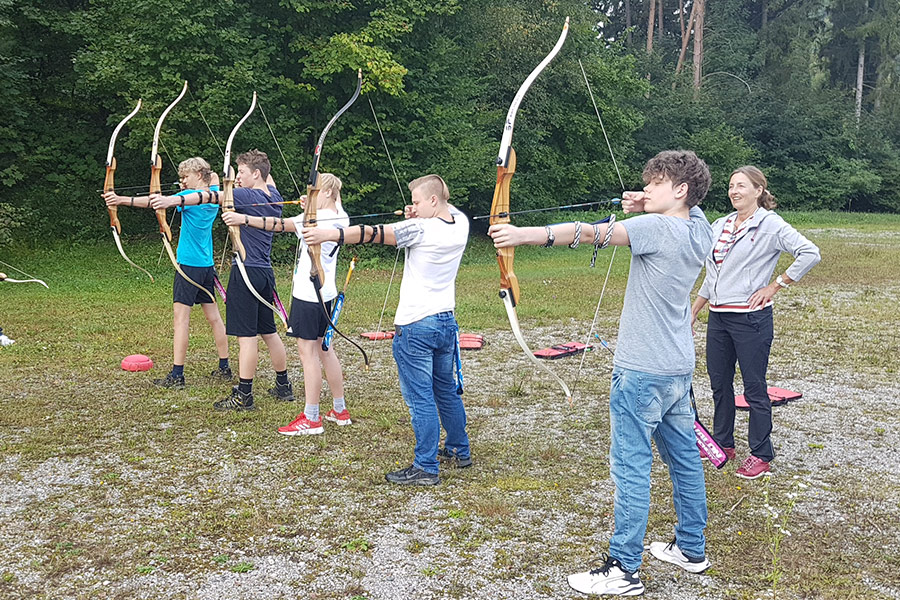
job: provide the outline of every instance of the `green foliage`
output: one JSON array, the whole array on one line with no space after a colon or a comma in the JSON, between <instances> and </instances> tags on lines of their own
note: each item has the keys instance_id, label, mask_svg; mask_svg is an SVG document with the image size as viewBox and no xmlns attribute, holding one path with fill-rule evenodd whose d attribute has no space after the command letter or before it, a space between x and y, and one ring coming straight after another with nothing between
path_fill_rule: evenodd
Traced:
<instances>
[{"instance_id":1,"label":"green foliage","mask_svg":"<svg viewBox=\"0 0 900 600\"><path fill-rule=\"evenodd\" d=\"M143 108L119 136L117 183L122 188L147 184L149 144L157 118L186 79L191 93L170 114L161 133L164 182L173 182L178 161L203 155L219 170L224 141L256 90L260 106L235 139L235 149L259 148L270 154L278 187L290 198L301 195L318 133L352 92L356 68L364 70L363 98L332 128L320 167L344 178L349 213L394 211L405 202L406 181L432 171L448 180L454 202L474 214L487 212L495 182L493 167L507 108L522 81L551 48L567 15L572 20L566 45L526 93L517 116L514 143L520 161L512 189L517 209L527 209L620 194L614 157L627 187L639 187L642 164L661 149L694 148L709 164L715 180L706 207L724 211L726 178L734 167L753 161L769 175L772 190L786 207L898 212L900 204L900 133L900 0L868 0L869 11L849 0L718 0L707 5L702 87L692 90L691 43L681 75L673 75L681 46L680 25L668 2L663 34L654 36L653 53L645 53L648 0L630 0L633 28L626 30L623 1L490 3L485 0L372 0L362 3L297 0L260 4L245 0L185 7L176 1L102 0L74 4L0 0L0 192L7 207L0 217L0 244L11 237L12 225L21 221L16 238L90 240L107 236L103 207L98 195L109 136L115 124L142 98ZM153 233L156 221L145 211L121 210L125 236ZM854 97L859 49L865 49L863 115L855 119ZM577 61L583 65L613 152L611 157ZM686 0L684 19L693 5Z\"/></svg>"}]
</instances>

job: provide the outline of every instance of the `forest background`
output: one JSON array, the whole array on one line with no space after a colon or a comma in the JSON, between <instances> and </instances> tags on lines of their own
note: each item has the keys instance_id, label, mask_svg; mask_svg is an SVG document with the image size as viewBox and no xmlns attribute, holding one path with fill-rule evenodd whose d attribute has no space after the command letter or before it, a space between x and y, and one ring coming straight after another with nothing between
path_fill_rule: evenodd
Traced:
<instances>
[{"instance_id":1,"label":"forest background","mask_svg":"<svg viewBox=\"0 0 900 600\"><path fill-rule=\"evenodd\" d=\"M111 130L142 98L143 108L120 135L116 149L118 190L127 195L146 192L153 125L187 79L190 92L168 117L162 134L163 182L176 182L176 162L200 154L221 171L224 140L258 91L261 109L241 128L234 151L258 148L269 153L286 200L303 192L316 138L331 116L353 92L358 67L364 71L363 97L330 133L320 168L337 173L345 181L345 205L351 215L396 209L403 203L372 112L376 113L401 182L435 171L449 182L454 202L472 215L488 213L495 179L494 163L506 111L520 83L555 43L567 15L572 27L562 51L529 91L518 114L514 141L519 157L514 206L518 210L613 198L622 190L578 63L583 64L627 188L639 187L642 163L664 148L691 148L709 163L715 182L704 207L717 212L728 210L727 177L734 167L751 162L764 169L783 209L900 213L900 0L703 0L519 1L512 3L452 0L267 0L191 3L172 0L0 0L0 245L39 246L40 240L93 241L109 235L99 193ZM128 235L152 234L156 222L144 211L120 211ZM289 261L291 242L286 240L284 259Z\"/></svg>"}]
</instances>

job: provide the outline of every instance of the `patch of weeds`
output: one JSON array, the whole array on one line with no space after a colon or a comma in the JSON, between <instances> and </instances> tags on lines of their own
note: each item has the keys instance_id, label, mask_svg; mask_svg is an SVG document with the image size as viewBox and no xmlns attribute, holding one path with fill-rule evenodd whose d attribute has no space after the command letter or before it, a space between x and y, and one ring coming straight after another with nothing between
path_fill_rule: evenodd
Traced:
<instances>
[{"instance_id":1,"label":"patch of weeds","mask_svg":"<svg viewBox=\"0 0 900 600\"><path fill-rule=\"evenodd\" d=\"M765 577L772 583L771 596L773 600L777 599L778 585L783 575L781 548L782 541L792 534L786 528L797 500L799 491L808 487L798 480L793 487L793 490L787 493L786 497L787 503L781 511L770 502L771 478L767 476L763 492L764 506L767 512L766 525L766 532L769 543L769 552L771 556L771 572Z\"/></svg>"},{"instance_id":2,"label":"patch of weeds","mask_svg":"<svg viewBox=\"0 0 900 600\"><path fill-rule=\"evenodd\" d=\"M875 430L875 434L881 436L883 436L885 433L885 428L881 427L876 427Z\"/></svg>"},{"instance_id":3,"label":"patch of weeds","mask_svg":"<svg viewBox=\"0 0 900 600\"><path fill-rule=\"evenodd\" d=\"M369 541L364 538L356 538L344 543L341 547L349 552L354 553L359 552L364 553L369 551L372 545Z\"/></svg>"},{"instance_id":4,"label":"patch of weeds","mask_svg":"<svg viewBox=\"0 0 900 600\"><path fill-rule=\"evenodd\" d=\"M533 377L533 371L526 372L519 372L515 378L513 383L507 387L506 391L508 397L515 398L521 398L527 395L526 389L530 384Z\"/></svg>"},{"instance_id":5,"label":"patch of weeds","mask_svg":"<svg viewBox=\"0 0 900 600\"><path fill-rule=\"evenodd\" d=\"M15 574L6 570L0 577L0 582L7 584L12 584L15 580Z\"/></svg>"},{"instance_id":6,"label":"patch of weeds","mask_svg":"<svg viewBox=\"0 0 900 600\"><path fill-rule=\"evenodd\" d=\"M148 575L153 573L155 569L153 566L147 565L140 565L136 568L136 572L141 575Z\"/></svg>"},{"instance_id":7,"label":"patch of weeds","mask_svg":"<svg viewBox=\"0 0 900 600\"><path fill-rule=\"evenodd\" d=\"M538 479L526 477L505 477L497 480L495 484L498 489L505 491L533 491L543 489L549 486L547 482Z\"/></svg>"},{"instance_id":8,"label":"patch of weeds","mask_svg":"<svg viewBox=\"0 0 900 600\"><path fill-rule=\"evenodd\" d=\"M246 561L241 561L234 565L229 568L230 571L236 573L246 573L251 571L256 567L253 563Z\"/></svg>"},{"instance_id":9,"label":"patch of weeds","mask_svg":"<svg viewBox=\"0 0 900 600\"><path fill-rule=\"evenodd\" d=\"M428 544L422 540L414 539L407 544L405 548L408 553L413 554L417 554L421 553L424 549L428 547Z\"/></svg>"},{"instance_id":10,"label":"patch of weeds","mask_svg":"<svg viewBox=\"0 0 900 600\"><path fill-rule=\"evenodd\" d=\"M462 509L450 509L447 514L448 518L454 519L458 519L465 518L467 515L466 511Z\"/></svg>"},{"instance_id":11,"label":"patch of weeds","mask_svg":"<svg viewBox=\"0 0 900 600\"><path fill-rule=\"evenodd\" d=\"M229 559L229 555L228 555L222 554L224 555L219 555L213 558L212 561L218 564L222 564L226 563Z\"/></svg>"},{"instance_id":12,"label":"patch of weeds","mask_svg":"<svg viewBox=\"0 0 900 600\"><path fill-rule=\"evenodd\" d=\"M440 567L429 566L424 568L421 570L422 574L428 577L432 577L438 575L442 573L444 569Z\"/></svg>"},{"instance_id":13,"label":"patch of weeds","mask_svg":"<svg viewBox=\"0 0 900 600\"><path fill-rule=\"evenodd\" d=\"M811 449L815 449L819 450L824 449L824 444L818 443L808 443L808 447Z\"/></svg>"}]
</instances>

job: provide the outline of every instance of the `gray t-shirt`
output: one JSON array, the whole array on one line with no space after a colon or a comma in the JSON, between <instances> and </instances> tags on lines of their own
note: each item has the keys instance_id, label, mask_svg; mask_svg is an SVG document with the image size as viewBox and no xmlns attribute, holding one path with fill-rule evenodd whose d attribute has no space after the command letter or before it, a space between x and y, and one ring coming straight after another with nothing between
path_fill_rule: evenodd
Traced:
<instances>
[{"instance_id":1,"label":"gray t-shirt","mask_svg":"<svg viewBox=\"0 0 900 600\"><path fill-rule=\"evenodd\" d=\"M694 206L690 211L690 220L655 214L642 215L617 223L625 228L629 236L632 258L619 329L614 361L615 366L659 375L672 376L692 373L695 366L695 355L690 324L690 292L714 243L713 232L702 210Z\"/></svg>"}]
</instances>

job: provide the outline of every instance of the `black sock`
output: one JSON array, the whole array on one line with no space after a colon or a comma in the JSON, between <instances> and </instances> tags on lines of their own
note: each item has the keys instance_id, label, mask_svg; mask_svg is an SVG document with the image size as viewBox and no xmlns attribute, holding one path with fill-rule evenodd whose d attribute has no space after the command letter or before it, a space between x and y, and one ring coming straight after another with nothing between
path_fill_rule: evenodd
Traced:
<instances>
[{"instance_id":1,"label":"black sock","mask_svg":"<svg viewBox=\"0 0 900 600\"><path fill-rule=\"evenodd\" d=\"M248 379L240 378L238 387L239 391L245 394L251 394L252 392L253 378Z\"/></svg>"},{"instance_id":2,"label":"black sock","mask_svg":"<svg viewBox=\"0 0 900 600\"><path fill-rule=\"evenodd\" d=\"M229 360L226 356L226 358L220 358L219 361L219 370L224 370L229 368Z\"/></svg>"},{"instance_id":3,"label":"black sock","mask_svg":"<svg viewBox=\"0 0 900 600\"><path fill-rule=\"evenodd\" d=\"M176 365L174 363L171 371L171 375L176 378L178 377L182 377L184 373L184 365Z\"/></svg>"},{"instance_id":4,"label":"black sock","mask_svg":"<svg viewBox=\"0 0 900 600\"><path fill-rule=\"evenodd\" d=\"M287 370L283 370L285 371L276 372L276 383L279 385L287 385L289 382L287 372Z\"/></svg>"}]
</instances>

